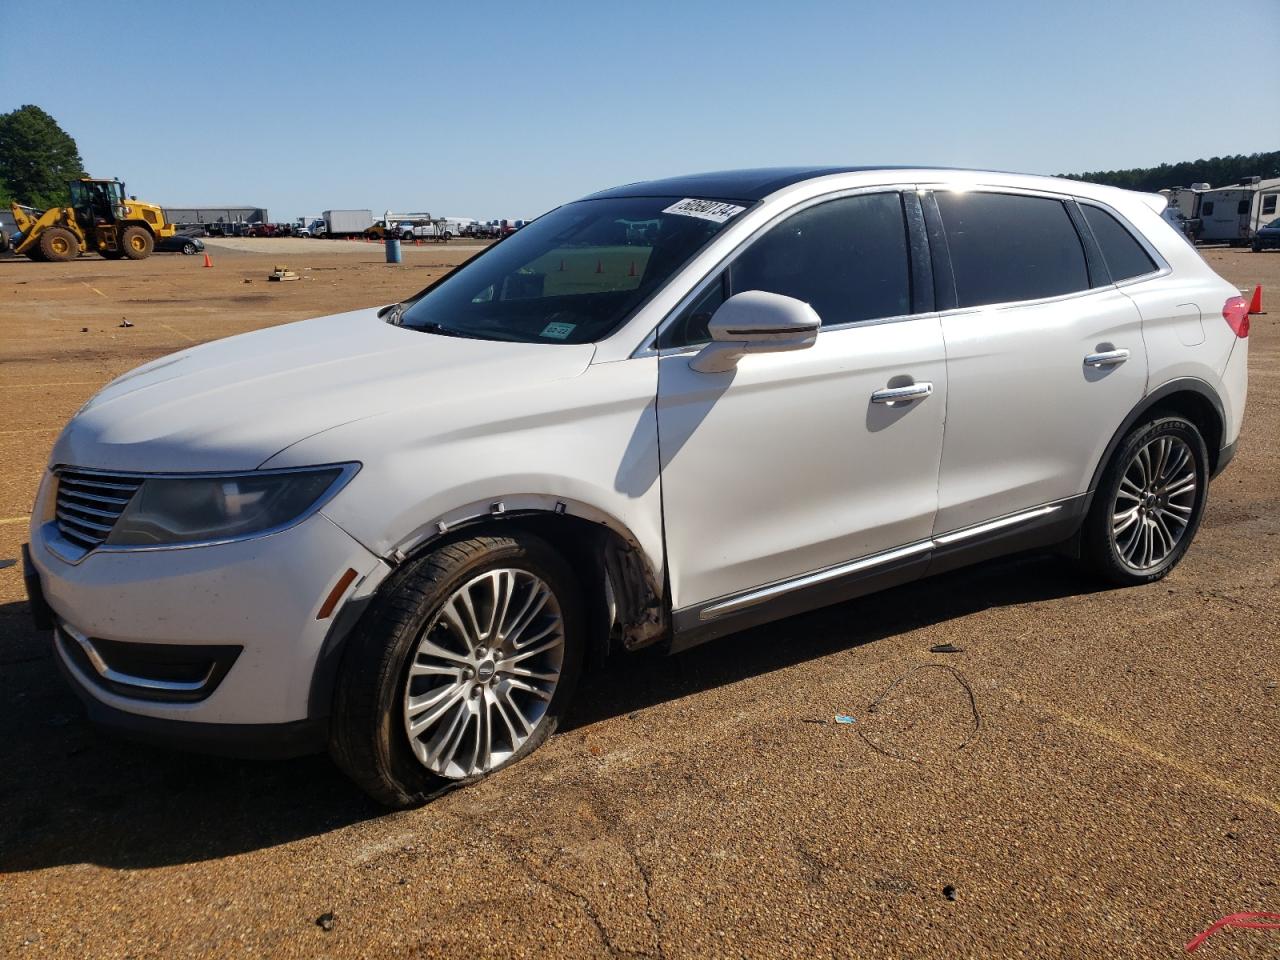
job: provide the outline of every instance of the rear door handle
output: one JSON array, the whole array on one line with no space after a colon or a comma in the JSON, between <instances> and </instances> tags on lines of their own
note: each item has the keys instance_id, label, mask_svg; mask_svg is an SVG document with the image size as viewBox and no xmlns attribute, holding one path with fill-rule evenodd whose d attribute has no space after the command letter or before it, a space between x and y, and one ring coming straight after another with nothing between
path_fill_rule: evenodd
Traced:
<instances>
[{"instance_id":1,"label":"rear door handle","mask_svg":"<svg viewBox=\"0 0 1280 960\"><path fill-rule=\"evenodd\" d=\"M1114 366L1121 364L1129 358L1131 352L1127 349L1115 349L1108 351L1086 355L1084 359L1084 365L1089 367L1100 368Z\"/></svg>"},{"instance_id":2,"label":"rear door handle","mask_svg":"<svg viewBox=\"0 0 1280 960\"><path fill-rule=\"evenodd\" d=\"M890 404L911 402L926 398L933 392L933 382L918 382L907 386L881 389L872 393L871 402L881 404Z\"/></svg>"}]
</instances>

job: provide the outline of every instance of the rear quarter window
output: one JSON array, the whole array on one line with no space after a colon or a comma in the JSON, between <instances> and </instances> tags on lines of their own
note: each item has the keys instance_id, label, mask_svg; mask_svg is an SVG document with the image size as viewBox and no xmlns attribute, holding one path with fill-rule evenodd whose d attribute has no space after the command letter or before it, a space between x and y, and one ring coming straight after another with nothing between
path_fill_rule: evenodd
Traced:
<instances>
[{"instance_id":1,"label":"rear quarter window","mask_svg":"<svg viewBox=\"0 0 1280 960\"><path fill-rule=\"evenodd\" d=\"M1158 267L1139 242L1123 224L1105 210L1088 204L1081 204L1083 215L1099 246L1110 272L1112 281L1117 282L1154 272Z\"/></svg>"},{"instance_id":2,"label":"rear quarter window","mask_svg":"<svg viewBox=\"0 0 1280 960\"><path fill-rule=\"evenodd\" d=\"M943 223L954 273L959 308L1046 298L1086 290L1090 287L1083 244L1063 203L1057 199L1009 194L977 192L940 192L935 195Z\"/></svg>"}]
</instances>

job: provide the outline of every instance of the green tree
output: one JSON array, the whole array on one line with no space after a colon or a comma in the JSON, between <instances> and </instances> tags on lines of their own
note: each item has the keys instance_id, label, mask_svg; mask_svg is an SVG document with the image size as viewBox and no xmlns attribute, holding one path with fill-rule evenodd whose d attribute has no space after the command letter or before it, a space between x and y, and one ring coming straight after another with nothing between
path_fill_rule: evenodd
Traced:
<instances>
[{"instance_id":1,"label":"green tree","mask_svg":"<svg viewBox=\"0 0 1280 960\"><path fill-rule=\"evenodd\" d=\"M1078 174L1064 174L1068 178L1150 192L1174 186L1187 186L1196 182L1208 182L1215 188L1233 184L1248 176L1259 176L1265 179L1280 177L1280 151L1273 151L1179 162L1174 164L1163 163L1156 167L1090 172Z\"/></svg>"},{"instance_id":2,"label":"green tree","mask_svg":"<svg viewBox=\"0 0 1280 960\"><path fill-rule=\"evenodd\" d=\"M48 113L35 105L25 105L9 113L0 115L0 194L7 194L22 203L42 208L65 204L69 201L67 184L71 180L85 175L84 166L74 139L62 129Z\"/></svg>"}]
</instances>

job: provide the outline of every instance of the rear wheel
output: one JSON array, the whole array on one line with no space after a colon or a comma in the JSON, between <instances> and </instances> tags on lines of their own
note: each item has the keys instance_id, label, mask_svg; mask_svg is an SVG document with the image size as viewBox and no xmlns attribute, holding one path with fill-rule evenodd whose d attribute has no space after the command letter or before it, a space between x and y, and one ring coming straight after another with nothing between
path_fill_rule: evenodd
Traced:
<instances>
[{"instance_id":1,"label":"rear wheel","mask_svg":"<svg viewBox=\"0 0 1280 960\"><path fill-rule=\"evenodd\" d=\"M1118 585L1137 585L1161 579L1181 560L1198 529L1207 498L1208 456L1204 440L1195 425L1181 417L1169 416L1135 427L1116 451L1098 487L1083 532L1083 557L1096 572Z\"/></svg>"},{"instance_id":2,"label":"rear wheel","mask_svg":"<svg viewBox=\"0 0 1280 960\"><path fill-rule=\"evenodd\" d=\"M124 229L120 235L120 249L125 257L132 260L141 260L151 255L154 245L154 237L145 229L138 226L129 226Z\"/></svg>"},{"instance_id":3,"label":"rear wheel","mask_svg":"<svg viewBox=\"0 0 1280 960\"><path fill-rule=\"evenodd\" d=\"M564 560L543 540L522 534L508 537L479 537L443 546L411 564L386 585L346 651L335 695L331 726L331 752L337 764L376 800L393 807L413 807L449 786L473 782L528 755L554 731L574 692L583 659L584 624L577 582Z\"/></svg>"},{"instance_id":4,"label":"rear wheel","mask_svg":"<svg viewBox=\"0 0 1280 960\"><path fill-rule=\"evenodd\" d=\"M42 259L52 262L66 262L76 258L80 253L79 242L74 233L63 227L49 227L40 236L38 242Z\"/></svg>"}]
</instances>

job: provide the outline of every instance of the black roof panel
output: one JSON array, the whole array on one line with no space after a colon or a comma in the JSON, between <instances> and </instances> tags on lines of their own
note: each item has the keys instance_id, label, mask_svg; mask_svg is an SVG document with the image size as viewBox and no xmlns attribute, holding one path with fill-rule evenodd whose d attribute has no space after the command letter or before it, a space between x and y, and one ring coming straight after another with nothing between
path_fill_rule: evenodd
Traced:
<instances>
[{"instance_id":1,"label":"black roof panel","mask_svg":"<svg viewBox=\"0 0 1280 960\"><path fill-rule=\"evenodd\" d=\"M913 169L909 166L869 165L868 166L796 167L763 168L712 172L628 184L595 193L586 199L650 196L691 197L755 202L780 189L799 182L833 174L895 169Z\"/></svg>"}]
</instances>

